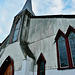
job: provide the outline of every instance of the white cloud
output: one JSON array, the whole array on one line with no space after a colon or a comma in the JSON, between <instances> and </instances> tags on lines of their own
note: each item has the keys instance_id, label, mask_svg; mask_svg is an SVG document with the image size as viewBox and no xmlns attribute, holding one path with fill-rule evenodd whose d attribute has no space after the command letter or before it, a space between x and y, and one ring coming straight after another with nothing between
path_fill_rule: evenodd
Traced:
<instances>
[{"instance_id":1,"label":"white cloud","mask_svg":"<svg viewBox=\"0 0 75 75\"><path fill-rule=\"evenodd\" d=\"M72 0L72 8L74 8L75 10L75 0Z\"/></svg>"},{"instance_id":2,"label":"white cloud","mask_svg":"<svg viewBox=\"0 0 75 75\"><path fill-rule=\"evenodd\" d=\"M62 10L64 7L62 0L37 0L33 2L33 7L34 11L37 11L34 13L37 13L37 15L52 14L62 13ZM34 6L35 6L35 7L34 8Z\"/></svg>"},{"instance_id":3,"label":"white cloud","mask_svg":"<svg viewBox=\"0 0 75 75\"><path fill-rule=\"evenodd\" d=\"M38 9L38 5L39 1L38 3L39 0L34 1L36 0L32 0L32 8L34 13L37 14L39 13L37 9Z\"/></svg>"},{"instance_id":4,"label":"white cloud","mask_svg":"<svg viewBox=\"0 0 75 75\"><path fill-rule=\"evenodd\" d=\"M62 10L64 6L63 7L63 3L62 0L53 0L51 4L51 7L50 5L48 9L50 10L49 13L54 14L58 14L62 13Z\"/></svg>"},{"instance_id":5,"label":"white cloud","mask_svg":"<svg viewBox=\"0 0 75 75\"><path fill-rule=\"evenodd\" d=\"M57 14L74 14L75 12L75 0L35 0L37 1L33 0L33 9L37 16L38 15L44 15Z\"/></svg>"}]
</instances>

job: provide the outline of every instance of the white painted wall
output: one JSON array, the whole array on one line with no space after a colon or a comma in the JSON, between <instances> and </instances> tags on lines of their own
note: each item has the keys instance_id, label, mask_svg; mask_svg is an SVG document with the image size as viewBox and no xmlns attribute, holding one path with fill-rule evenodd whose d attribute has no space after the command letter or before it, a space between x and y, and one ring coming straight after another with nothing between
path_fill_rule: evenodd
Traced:
<instances>
[{"instance_id":1,"label":"white painted wall","mask_svg":"<svg viewBox=\"0 0 75 75\"><path fill-rule=\"evenodd\" d=\"M26 60L23 60L22 65L22 66L21 70L18 70L14 72L14 75L25 75L26 65Z\"/></svg>"},{"instance_id":2,"label":"white painted wall","mask_svg":"<svg viewBox=\"0 0 75 75\"><path fill-rule=\"evenodd\" d=\"M46 60L46 69L57 68L57 58L56 45L54 42L54 40L55 36L51 36L53 37L49 37L45 39L35 42L29 45L30 50L32 51L36 59L35 63L36 63L39 57L41 53L42 52L44 56L44 57ZM38 70L36 69L36 67L34 71ZM36 65L37 65L38 64L36 64Z\"/></svg>"},{"instance_id":3,"label":"white painted wall","mask_svg":"<svg viewBox=\"0 0 75 75\"><path fill-rule=\"evenodd\" d=\"M33 71L30 70L31 66L30 68L31 64L31 60L30 62L31 57L30 59L28 56L26 60L23 60L22 65L22 66L21 70L15 70L14 75L33 75Z\"/></svg>"},{"instance_id":4,"label":"white painted wall","mask_svg":"<svg viewBox=\"0 0 75 75\"><path fill-rule=\"evenodd\" d=\"M59 70L55 69L57 70L46 70L46 75L74 75L75 73L75 69L65 70Z\"/></svg>"},{"instance_id":5,"label":"white painted wall","mask_svg":"<svg viewBox=\"0 0 75 75\"><path fill-rule=\"evenodd\" d=\"M75 73L75 69L65 70L57 70L57 59L56 44L54 43L55 41L55 37L58 31L58 29L60 29L64 32L66 32L69 26L70 25L74 27L75 27L75 19L73 18L74 19L58 18L49 18L51 19L47 18L43 19L41 18L37 18L39 19L31 19L30 24L28 39L27 41L30 43L29 46L30 49L34 55L36 59L35 64L36 65L32 65L33 63L33 59L29 58L29 56L26 60L24 56L21 48L19 42L16 42L8 45L5 49L5 51L0 59L0 64L1 66L3 62L7 57L8 56L12 57L14 61L14 70L15 70L14 74L17 75L37 75L37 65L36 63L39 57L39 56L41 53L42 52L46 60L46 75L74 75Z\"/></svg>"},{"instance_id":6,"label":"white painted wall","mask_svg":"<svg viewBox=\"0 0 75 75\"><path fill-rule=\"evenodd\" d=\"M14 62L14 69L16 70L20 70L22 66L22 62L24 58L25 60L25 58L22 52L19 42L15 42L15 43L10 44L6 47L4 52L1 58L0 59L0 67L2 64L9 55L13 60Z\"/></svg>"},{"instance_id":7,"label":"white painted wall","mask_svg":"<svg viewBox=\"0 0 75 75\"><path fill-rule=\"evenodd\" d=\"M36 63L39 57L39 56L41 53L42 52L46 60L46 75L73 75L75 72L74 72L75 70L74 69L66 70L57 70L57 56L56 43L53 42L55 42L55 38L58 31L60 28L65 34L68 29L69 25L70 25L75 28L75 18L31 18L30 23L29 33L28 40L29 44L30 42L29 47L30 49L33 53L36 59L35 63ZM34 75L37 75L37 66L34 65L34 72L35 70Z\"/></svg>"},{"instance_id":8,"label":"white painted wall","mask_svg":"<svg viewBox=\"0 0 75 75\"><path fill-rule=\"evenodd\" d=\"M74 75L75 73L75 69L65 70L60 70L54 69L52 70L47 70L45 71L45 75ZM34 75L37 75L37 72L34 72Z\"/></svg>"},{"instance_id":9,"label":"white painted wall","mask_svg":"<svg viewBox=\"0 0 75 75\"><path fill-rule=\"evenodd\" d=\"M36 63L38 59L40 54L42 53L40 52L42 52L46 60L46 69L50 69L57 68L57 52L55 40L56 35L59 29L60 29L65 33L68 29L69 25L70 25L75 28L75 18L31 18L30 22L30 26L29 31L28 41L30 44L29 45L30 49L33 53L36 59Z\"/></svg>"}]
</instances>

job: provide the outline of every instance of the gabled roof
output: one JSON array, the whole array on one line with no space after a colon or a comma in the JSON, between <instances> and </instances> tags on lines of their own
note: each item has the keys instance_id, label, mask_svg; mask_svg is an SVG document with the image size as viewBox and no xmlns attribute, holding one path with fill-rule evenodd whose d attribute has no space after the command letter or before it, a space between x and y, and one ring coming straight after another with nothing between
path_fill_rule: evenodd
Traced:
<instances>
[{"instance_id":1,"label":"gabled roof","mask_svg":"<svg viewBox=\"0 0 75 75\"><path fill-rule=\"evenodd\" d=\"M22 12L27 10L33 15L35 15L32 10L32 5L31 0L27 0L23 8L17 15L21 14Z\"/></svg>"}]
</instances>

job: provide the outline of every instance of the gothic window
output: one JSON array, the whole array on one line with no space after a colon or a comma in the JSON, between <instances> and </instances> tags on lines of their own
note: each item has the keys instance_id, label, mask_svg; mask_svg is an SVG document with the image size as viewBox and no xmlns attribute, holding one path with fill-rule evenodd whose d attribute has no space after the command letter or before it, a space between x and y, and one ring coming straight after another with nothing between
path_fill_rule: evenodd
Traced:
<instances>
[{"instance_id":1,"label":"gothic window","mask_svg":"<svg viewBox=\"0 0 75 75\"><path fill-rule=\"evenodd\" d=\"M59 30L57 34L55 39L56 43L57 51L57 57L58 65L58 69L64 69L75 68L75 29L72 27L70 25L65 35L59 28Z\"/></svg>"},{"instance_id":2,"label":"gothic window","mask_svg":"<svg viewBox=\"0 0 75 75\"><path fill-rule=\"evenodd\" d=\"M60 60L60 66L63 67L67 67L68 65L67 53L66 49L65 40L62 36L58 39L58 47Z\"/></svg>"},{"instance_id":3,"label":"gothic window","mask_svg":"<svg viewBox=\"0 0 75 75\"><path fill-rule=\"evenodd\" d=\"M42 53L41 53L37 62L38 68L38 70L37 75L45 75L45 67L46 61Z\"/></svg>"},{"instance_id":4,"label":"gothic window","mask_svg":"<svg viewBox=\"0 0 75 75\"><path fill-rule=\"evenodd\" d=\"M44 75L44 61L41 61L40 66L40 75Z\"/></svg>"},{"instance_id":5,"label":"gothic window","mask_svg":"<svg viewBox=\"0 0 75 75\"><path fill-rule=\"evenodd\" d=\"M21 19L20 18L16 24L15 23L16 27L15 25L13 36L12 41L13 42L17 40L19 31Z\"/></svg>"},{"instance_id":6,"label":"gothic window","mask_svg":"<svg viewBox=\"0 0 75 75\"><path fill-rule=\"evenodd\" d=\"M70 48L72 57L74 67L75 65L75 33L71 32L69 35L68 39L69 39Z\"/></svg>"}]
</instances>

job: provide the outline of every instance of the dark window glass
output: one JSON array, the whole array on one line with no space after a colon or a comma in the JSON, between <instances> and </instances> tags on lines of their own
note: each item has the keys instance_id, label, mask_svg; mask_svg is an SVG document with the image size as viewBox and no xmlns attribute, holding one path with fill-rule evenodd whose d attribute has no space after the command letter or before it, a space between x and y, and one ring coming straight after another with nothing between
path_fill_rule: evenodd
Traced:
<instances>
[{"instance_id":1,"label":"dark window glass","mask_svg":"<svg viewBox=\"0 0 75 75\"><path fill-rule=\"evenodd\" d=\"M60 64L61 67L67 67L68 65L68 63L67 53L66 49L65 40L61 35L58 41L58 48L59 52Z\"/></svg>"},{"instance_id":2,"label":"dark window glass","mask_svg":"<svg viewBox=\"0 0 75 75\"><path fill-rule=\"evenodd\" d=\"M14 29L18 29L20 26L20 21L22 20L19 20L16 25L16 28Z\"/></svg>"},{"instance_id":3,"label":"dark window glass","mask_svg":"<svg viewBox=\"0 0 75 75\"><path fill-rule=\"evenodd\" d=\"M69 38L70 48L73 61L73 65L75 66L75 33L71 32L68 38Z\"/></svg>"},{"instance_id":4,"label":"dark window glass","mask_svg":"<svg viewBox=\"0 0 75 75\"><path fill-rule=\"evenodd\" d=\"M22 20L19 20L16 25L15 30L13 36L12 42L16 41L18 37L18 34L20 26L20 21Z\"/></svg>"},{"instance_id":5,"label":"dark window glass","mask_svg":"<svg viewBox=\"0 0 75 75\"><path fill-rule=\"evenodd\" d=\"M40 66L40 75L44 75L44 63L45 62L41 61Z\"/></svg>"},{"instance_id":6,"label":"dark window glass","mask_svg":"<svg viewBox=\"0 0 75 75\"><path fill-rule=\"evenodd\" d=\"M13 42L17 40L18 33L18 29L14 32L13 38L12 42L13 40Z\"/></svg>"}]
</instances>

